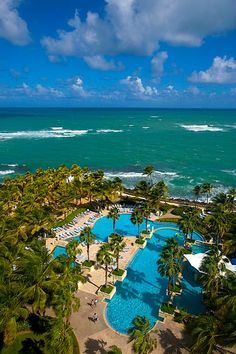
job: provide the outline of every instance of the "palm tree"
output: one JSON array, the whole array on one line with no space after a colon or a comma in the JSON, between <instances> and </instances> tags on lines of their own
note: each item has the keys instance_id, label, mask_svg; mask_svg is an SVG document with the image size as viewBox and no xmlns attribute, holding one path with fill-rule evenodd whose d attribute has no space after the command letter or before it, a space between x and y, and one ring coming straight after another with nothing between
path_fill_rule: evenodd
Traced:
<instances>
[{"instance_id":1,"label":"palm tree","mask_svg":"<svg viewBox=\"0 0 236 354\"><path fill-rule=\"evenodd\" d=\"M189 234L192 241L193 232L197 225L199 221L199 213L200 211L196 209L191 209L189 210L184 212L182 217L178 222L180 229L183 233L185 236L185 243Z\"/></svg>"},{"instance_id":2,"label":"palm tree","mask_svg":"<svg viewBox=\"0 0 236 354\"><path fill-rule=\"evenodd\" d=\"M138 316L136 317L135 317L132 323L133 323L133 327L128 331L129 335L129 342L133 342L133 349L135 353L143 354L147 354L152 352L157 346L157 339L153 337L152 333L150 331L151 327L150 326L149 320L145 317Z\"/></svg>"},{"instance_id":3,"label":"palm tree","mask_svg":"<svg viewBox=\"0 0 236 354\"><path fill-rule=\"evenodd\" d=\"M157 263L158 265L158 270L162 278L163 277L167 277L168 279L168 295L171 292L170 287L175 285L175 282L178 275L181 270L181 264L183 253L183 249L179 246L177 240L176 242L175 238L171 238L169 239L168 239L160 254L160 257Z\"/></svg>"},{"instance_id":4,"label":"palm tree","mask_svg":"<svg viewBox=\"0 0 236 354\"><path fill-rule=\"evenodd\" d=\"M148 223L148 218L149 218L151 213L151 209L147 203L145 203L145 204L141 209L142 214L145 219L146 225L146 232L148 227L148 225L147 227Z\"/></svg>"},{"instance_id":5,"label":"palm tree","mask_svg":"<svg viewBox=\"0 0 236 354\"><path fill-rule=\"evenodd\" d=\"M150 182L151 185L152 181L152 175L155 170L153 166L151 165L149 165L145 167L143 171L143 175L147 176L148 178L149 176Z\"/></svg>"},{"instance_id":6,"label":"palm tree","mask_svg":"<svg viewBox=\"0 0 236 354\"><path fill-rule=\"evenodd\" d=\"M53 295L51 303L52 308L53 308L57 317L61 317L66 320L66 323L69 324L70 316L71 318L72 313L79 310L80 304L80 299L74 295L73 289L67 284L63 283L57 290Z\"/></svg>"},{"instance_id":7,"label":"palm tree","mask_svg":"<svg viewBox=\"0 0 236 354\"><path fill-rule=\"evenodd\" d=\"M215 242L217 245L222 242L222 239L224 235L229 229L230 225L229 220L229 214L225 211L223 206L221 205L216 205L218 206L214 207L213 212L209 220L209 223L210 229L214 236Z\"/></svg>"},{"instance_id":8,"label":"palm tree","mask_svg":"<svg viewBox=\"0 0 236 354\"><path fill-rule=\"evenodd\" d=\"M219 292L223 285L224 281L224 273L226 272L226 268L224 263L222 260L222 254L218 247L214 245L210 250L205 258L204 258L200 267L202 274L200 278L202 282L204 288L208 295L209 299L217 298ZM211 290L214 289L214 291Z\"/></svg>"},{"instance_id":9,"label":"palm tree","mask_svg":"<svg viewBox=\"0 0 236 354\"><path fill-rule=\"evenodd\" d=\"M158 210L160 202L161 199L165 196L168 191L168 187L165 183L164 181L159 181L159 182L153 185L149 193L148 198L148 203L152 208L153 209Z\"/></svg>"},{"instance_id":10,"label":"palm tree","mask_svg":"<svg viewBox=\"0 0 236 354\"><path fill-rule=\"evenodd\" d=\"M49 295L53 288L56 287L59 280L56 276L54 269L54 262L51 258L51 256L46 249L39 241L34 240L34 242L30 244L30 248L23 251L21 255L15 264L16 266L16 274L21 283L25 285L24 298L25 302L31 302L32 313L37 313L44 312L46 308Z\"/></svg>"},{"instance_id":11,"label":"palm tree","mask_svg":"<svg viewBox=\"0 0 236 354\"><path fill-rule=\"evenodd\" d=\"M53 353L63 354L65 353L69 354L73 354L74 350L73 349L74 344L73 343L72 331L68 323L64 323L63 318L59 317L51 323L51 328L46 332L44 336L46 340L48 352Z\"/></svg>"},{"instance_id":12,"label":"palm tree","mask_svg":"<svg viewBox=\"0 0 236 354\"><path fill-rule=\"evenodd\" d=\"M113 223L113 233L115 233L116 223L117 219L118 221L120 216L118 208L114 207L113 209L112 207L108 213L108 216L107 217L111 219L112 219Z\"/></svg>"},{"instance_id":13,"label":"palm tree","mask_svg":"<svg viewBox=\"0 0 236 354\"><path fill-rule=\"evenodd\" d=\"M90 227L85 227L81 232L80 237L80 241L85 243L87 248L87 252L88 262L90 259L89 250L91 245L93 244L95 239L96 239L96 235L92 233L92 231Z\"/></svg>"},{"instance_id":14,"label":"palm tree","mask_svg":"<svg viewBox=\"0 0 236 354\"><path fill-rule=\"evenodd\" d=\"M207 197L207 203L208 205L209 197L214 187L209 183L203 183L201 187L202 188L202 192L205 193L206 193Z\"/></svg>"},{"instance_id":15,"label":"palm tree","mask_svg":"<svg viewBox=\"0 0 236 354\"><path fill-rule=\"evenodd\" d=\"M138 237L140 237L140 226L143 222L143 215L141 209L137 209L137 208L132 212L131 217L131 221L133 224L138 226Z\"/></svg>"},{"instance_id":16,"label":"palm tree","mask_svg":"<svg viewBox=\"0 0 236 354\"><path fill-rule=\"evenodd\" d=\"M117 177L113 177L115 178L112 181L113 187L114 189L119 191L120 196L121 196L124 189L123 183L121 178Z\"/></svg>"},{"instance_id":17,"label":"palm tree","mask_svg":"<svg viewBox=\"0 0 236 354\"><path fill-rule=\"evenodd\" d=\"M111 240L110 244L110 248L112 252L114 257L116 258L117 270L119 269L119 259L120 253L124 248L126 245L125 241L124 243L123 241L123 237L121 235L117 234L113 234Z\"/></svg>"},{"instance_id":18,"label":"palm tree","mask_svg":"<svg viewBox=\"0 0 236 354\"><path fill-rule=\"evenodd\" d=\"M76 258L76 254L77 255L82 253L82 251L79 247L79 241L75 240L73 240L69 242L66 247L66 250L68 257L71 261L73 261L75 267Z\"/></svg>"},{"instance_id":19,"label":"palm tree","mask_svg":"<svg viewBox=\"0 0 236 354\"><path fill-rule=\"evenodd\" d=\"M201 185L196 185L193 189L193 193L196 198L196 201L198 201L198 199L202 192L202 188Z\"/></svg>"},{"instance_id":20,"label":"palm tree","mask_svg":"<svg viewBox=\"0 0 236 354\"><path fill-rule=\"evenodd\" d=\"M227 194L222 192L218 194L213 198L213 204L214 204L213 208L218 206L222 206L223 207L225 211L232 212L234 209L235 205L234 196L230 194Z\"/></svg>"},{"instance_id":21,"label":"palm tree","mask_svg":"<svg viewBox=\"0 0 236 354\"><path fill-rule=\"evenodd\" d=\"M111 263L112 262L112 258L110 246L109 244L103 244L99 250L97 254L97 261L100 265L104 265L105 267L105 286L107 286L108 282L108 267Z\"/></svg>"},{"instance_id":22,"label":"palm tree","mask_svg":"<svg viewBox=\"0 0 236 354\"><path fill-rule=\"evenodd\" d=\"M217 310L218 314L219 312L224 314L231 313L235 314L236 312L236 276L234 273L230 272L226 272L225 276L223 278L223 283L219 290L218 295L216 299Z\"/></svg>"},{"instance_id":23,"label":"palm tree","mask_svg":"<svg viewBox=\"0 0 236 354\"><path fill-rule=\"evenodd\" d=\"M150 184L145 181L141 181L137 182L134 189L137 195L144 198L148 198L149 194L151 189Z\"/></svg>"},{"instance_id":24,"label":"palm tree","mask_svg":"<svg viewBox=\"0 0 236 354\"><path fill-rule=\"evenodd\" d=\"M219 324L216 318L212 315L206 314L208 315L201 315L197 317L192 319L192 320L188 326L190 332L193 340L193 343L189 350L193 353L202 353L211 354L216 349L217 345L217 337L219 334Z\"/></svg>"},{"instance_id":25,"label":"palm tree","mask_svg":"<svg viewBox=\"0 0 236 354\"><path fill-rule=\"evenodd\" d=\"M227 192L227 194L233 196L235 199L236 197L236 189L234 188L230 188Z\"/></svg>"},{"instance_id":26,"label":"palm tree","mask_svg":"<svg viewBox=\"0 0 236 354\"><path fill-rule=\"evenodd\" d=\"M229 312L225 315L217 315L213 313L201 315L197 317L193 317L187 326L192 338L193 342L192 346L190 348L191 353L204 353L209 354L218 352L223 353L228 352L225 347L232 347L236 344L235 331L236 321L235 317L235 313Z\"/></svg>"}]
</instances>

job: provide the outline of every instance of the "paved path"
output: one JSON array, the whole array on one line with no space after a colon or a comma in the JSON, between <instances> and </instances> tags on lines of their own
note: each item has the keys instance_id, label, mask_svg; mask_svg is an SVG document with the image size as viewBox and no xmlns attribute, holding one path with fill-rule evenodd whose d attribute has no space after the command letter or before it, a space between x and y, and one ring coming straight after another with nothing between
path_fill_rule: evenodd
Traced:
<instances>
[{"instance_id":1,"label":"paved path","mask_svg":"<svg viewBox=\"0 0 236 354\"><path fill-rule=\"evenodd\" d=\"M105 354L107 349L114 344L121 348L123 354L129 354L133 353L132 348L132 344L127 342L128 337L117 333L108 326L103 316L106 304L100 301L93 309L91 306L91 300L97 297L79 290L78 295L81 301L81 305L79 311L75 313L71 316L71 324L80 346L81 354L87 353L88 354ZM189 352L184 347L186 344L186 336L184 336L183 326L167 319L165 324L159 323L156 326L157 332L155 335L158 341L158 347L152 354L185 354ZM99 319L95 324L91 319L95 311L98 315Z\"/></svg>"}]
</instances>

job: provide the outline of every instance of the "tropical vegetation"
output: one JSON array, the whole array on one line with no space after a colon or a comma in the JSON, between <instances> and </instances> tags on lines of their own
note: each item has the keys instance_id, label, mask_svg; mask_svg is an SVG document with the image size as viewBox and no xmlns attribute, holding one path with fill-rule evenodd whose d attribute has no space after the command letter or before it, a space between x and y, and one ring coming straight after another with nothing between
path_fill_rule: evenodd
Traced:
<instances>
[{"instance_id":1,"label":"tropical vegetation","mask_svg":"<svg viewBox=\"0 0 236 354\"><path fill-rule=\"evenodd\" d=\"M147 318L145 317L138 316L134 318L133 322L133 326L129 331L129 341L134 343L133 344L133 349L135 353L142 354L147 354L152 352L157 346L157 340L153 335L153 331L151 331L151 327L149 322Z\"/></svg>"}]
</instances>

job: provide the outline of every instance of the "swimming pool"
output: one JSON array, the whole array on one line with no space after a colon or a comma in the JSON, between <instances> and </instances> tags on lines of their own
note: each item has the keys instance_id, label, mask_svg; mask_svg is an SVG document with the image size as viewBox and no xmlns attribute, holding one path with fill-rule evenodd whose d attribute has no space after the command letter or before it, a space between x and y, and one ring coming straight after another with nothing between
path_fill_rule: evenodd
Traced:
<instances>
[{"instance_id":1,"label":"swimming pool","mask_svg":"<svg viewBox=\"0 0 236 354\"><path fill-rule=\"evenodd\" d=\"M52 254L54 259L55 258L56 258L60 256L61 255L65 255L65 256L67 255L66 250L66 248L61 246L56 246L53 251Z\"/></svg>"},{"instance_id":2,"label":"swimming pool","mask_svg":"<svg viewBox=\"0 0 236 354\"><path fill-rule=\"evenodd\" d=\"M139 250L127 268L127 276L122 283L116 281L116 287L117 291L112 300L108 302L106 310L106 317L111 327L121 333L126 334L132 324L132 320L138 315L147 317L153 327L158 318L158 314L161 303L166 300L167 279L161 277L157 270L157 262L161 250L165 243L167 238L176 236L176 230L170 229L161 229L156 232L150 240L147 240L147 245L145 249ZM187 267L183 274L183 293L179 296L178 305L188 309L190 313L200 313L204 310L201 301L201 289L190 275L190 268ZM181 245L184 241L184 237L180 235L177 238ZM199 239L200 235L194 232L193 239ZM191 289L192 297L188 297Z\"/></svg>"},{"instance_id":3,"label":"swimming pool","mask_svg":"<svg viewBox=\"0 0 236 354\"><path fill-rule=\"evenodd\" d=\"M107 241L108 237L112 232L113 234L113 221L106 216L105 216L96 221L96 222L93 228L93 232L97 237L98 240L105 242ZM137 236L138 234L138 229L137 225L132 224L130 220L131 214L121 214L119 218L116 223L116 233L126 236ZM158 225L159 224L154 222L150 221L149 220L148 224L151 230L152 225L155 229ZM146 229L146 224L144 221L140 226L140 231L142 231Z\"/></svg>"},{"instance_id":4,"label":"swimming pool","mask_svg":"<svg viewBox=\"0 0 236 354\"><path fill-rule=\"evenodd\" d=\"M200 244L201 243L197 244L193 244L191 247L192 253L195 254L200 253L204 253L210 249L210 247L209 246L205 244Z\"/></svg>"},{"instance_id":5,"label":"swimming pool","mask_svg":"<svg viewBox=\"0 0 236 354\"><path fill-rule=\"evenodd\" d=\"M108 242L108 236L113 233L113 221L106 216L104 216L96 221L91 231L96 235L96 239L103 242ZM116 224L116 233L125 236L138 236L138 227L131 222L130 217L131 219L131 214L121 214ZM151 229L171 227L175 229L175 233L180 233L178 230L178 225L174 223L162 222L154 222L150 220L148 222L148 228ZM202 236L194 231L193 235L193 239L202 240ZM140 226L140 232L147 229L145 220ZM77 236L67 239L67 241L76 240L80 241L80 236Z\"/></svg>"}]
</instances>

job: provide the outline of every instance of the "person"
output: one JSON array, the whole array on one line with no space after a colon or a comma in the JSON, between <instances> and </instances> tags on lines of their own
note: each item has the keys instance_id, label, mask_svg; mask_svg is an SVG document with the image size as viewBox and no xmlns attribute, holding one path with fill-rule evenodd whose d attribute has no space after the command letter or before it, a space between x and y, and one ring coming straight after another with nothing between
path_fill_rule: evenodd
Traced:
<instances>
[{"instance_id":1,"label":"person","mask_svg":"<svg viewBox=\"0 0 236 354\"><path fill-rule=\"evenodd\" d=\"M98 299L95 299L94 302L94 306L96 306L98 302Z\"/></svg>"},{"instance_id":2,"label":"person","mask_svg":"<svg viewBox=\"0 0 236 354\"><path fill-rule=\"evenodd\" d=\"M97 313L94 313L92 317L92 318L94 322L98 321L98 317Z\"/></svg>"},{"instance_id":3,"label":"person","mask_svg":"<svg viewBox=\"0 0 236 354\"><path fill-rule=\"evenodd\" d=\"M94 304L94 299L92 299L91 302L91 304L90 304L92 308L94 307L95 303Z\"/></svg>"}]
</instances>

